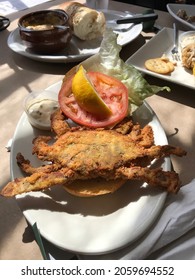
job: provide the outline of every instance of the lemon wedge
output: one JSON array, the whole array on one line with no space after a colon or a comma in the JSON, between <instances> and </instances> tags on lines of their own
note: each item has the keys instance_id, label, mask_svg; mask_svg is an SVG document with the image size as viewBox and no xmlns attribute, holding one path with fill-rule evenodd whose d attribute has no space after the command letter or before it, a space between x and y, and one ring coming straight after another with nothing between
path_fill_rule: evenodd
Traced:
<instances>
[{"instance_id":1,"label":"lemon wedge","mask_svg":"<svg viewBox=\"0 0 195 280\"><path fill-rule=\"evenodd\" d=\"M193 70L193 74L195 77L195 66L194 64Z\"/></svg>"},{"instance_id":2,"label":"lemon wedge","mask_svg":"<svg viewBox=\"0 0 195 280\"><path fill-rule=\"evenodd\" d=\"M102 99L99 95L98 93L91 82L88 78L86 74L86 72L82 65L80 65L79 69L76 73L72 81L72 92L79 106L86 111L95 115L101 118L105 118L112 114L112 112L110 109Z\"/></svg>"}]
</instances>

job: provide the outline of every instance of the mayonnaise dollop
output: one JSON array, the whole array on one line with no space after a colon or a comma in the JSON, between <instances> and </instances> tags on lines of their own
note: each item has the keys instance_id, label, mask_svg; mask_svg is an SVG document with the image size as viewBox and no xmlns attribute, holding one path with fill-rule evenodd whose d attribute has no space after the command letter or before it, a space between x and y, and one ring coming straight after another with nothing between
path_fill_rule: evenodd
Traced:
<instances>
[{"instance_id":1,"label":"mayonnaise dollop","mask_svg":"<svg viewBox=\"0 0 195 280\"><path fill-rule=\"evenodd\" d=\"M32 93L28 96L27 97L24 102L24 108L27 115L29 121L34 127L45 130L49 130L51 127L51 123L50 118L52 113L59 107L58 102L53 96L51 92L48 95L48 92L43 92L43 94L39 93ZM49 97L52 96L51 98Z\"/></svg>"},{"instance_id":2,"label":"mayonnaise dollop","mask_svg":"<svg viewBox=\"0 0 195 280\"><path fill-rule=\"evenodd\" d=\"M183 48L190 44L193 44L191 43L195 44L195 33L194 35L190 35L183 38L182 37L181 44L182 49Z\"/></svg>"}]
</instances>

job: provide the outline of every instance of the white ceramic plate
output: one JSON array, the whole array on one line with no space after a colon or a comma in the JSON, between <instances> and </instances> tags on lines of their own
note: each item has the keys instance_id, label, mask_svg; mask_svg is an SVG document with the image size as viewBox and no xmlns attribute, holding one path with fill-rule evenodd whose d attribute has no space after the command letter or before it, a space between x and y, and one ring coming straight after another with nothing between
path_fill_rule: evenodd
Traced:
<instances>
[{"instance_id":1,"label":"white ceramic plate","mask_svg":"<svg viewBox=\"0 0 195 280\"><path fill-rule=\"evenodd\" d=\"M110 252L118 249L134 241L142 235L152 224L158 216L164 204L166 193L158 189L147 189L139 182L131 181L113 194L91 198L81 198L72 196L65 191L61 186L54 187L44 192L33 192L17 196L17 201L27 220L32 225L36 222L42 236L55 245L63 249L83 254L98 254ZM11 152L11 175L12 179L23 176L24 175L16 163L16 154L21 151L25 158L29 159L33 165L38 166L42 164L35 156L32 156L32 139L38 135L48 134L49 133L32 128L28 121L25 112L18 123L14 136ZM149 123L153 126L156 144L167 144L167 139L163 129L156 116L149 106L146 103L135 113L134 118L143 124ZM164 170L171 170L170 161L167 157L163 162L159 162ZM61 81L48 89L53 91L57 94L61 85Z\"/></svg>"},{"instance_id":2,"label":"white ceramic plate","mask_svg":"<svg viewBox=\"0 0 195 280\"><path fill-rule=\"evenodd\" d=\"M11 32L8 38L8 46L15 52L19 54L32 59L35 60L54 63L75 62L81 61L94 54L98 53L102 38L88 41L83 41L73 36L71 41L68 47L63 51L55 55L40 55L29 51L23 43L20 37L18 27L12 32ZM132 25L134 24L128 24L128 28L124 31L120 32L120 30L114 31L119 34L117 42L118 44L123 46L135 39L142 31L142 24ZM107 20L122 18L130 15L126 13L109 10L104 12L105 16ZM124 28L124 23L123 26Z\"/></svg>"},{"instance_id":3,"label":"white ceramic plate","mask_svg":"<svg viewBox=\"0 0 195 280\"><path fill-rule=\"evenodd\" d=\"M171 54L171 50L173 47L173 29L168 28L164 28L154 37L146 44L142 47L125 62L133 65L139 70L145 73L174 83L194 89L195 89L195 79L193 75L192 76L192 71L185 69L182 65L181 61L176 63L178 64L177 65L172 73L168 75L164 75L156 73L150 71L145 68L144 64L147 59L153 58L160 57L164 54L171 59L172 59Z\"/></svg>"},{"instance_id":4,"label":"white ceramic plate","mask_svg":"<svg viewBox=\"0 0 195 280\"><path fill-rule=\"evenodd\" d=\"M191 30L195 30L195 22L191 23L188 22L180 18L177 14L179 10L185 10L188 16L195 16L195 7L194 5L178 4L167 4L167 9L170 15L177 21L178 25L181 30L187 30L187 31Z\"/></svg>"}]
</instances>

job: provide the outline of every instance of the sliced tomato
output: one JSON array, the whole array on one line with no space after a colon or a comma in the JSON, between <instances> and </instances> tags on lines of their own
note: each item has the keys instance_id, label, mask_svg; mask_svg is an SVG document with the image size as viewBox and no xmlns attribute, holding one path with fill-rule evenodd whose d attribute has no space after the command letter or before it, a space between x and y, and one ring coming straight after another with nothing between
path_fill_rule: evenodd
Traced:
<instances>
[{"instance_id":1,"label":"sliced tomato","mask_svg":"<svg viewBox=\"0 0 195 280\"><path fill-rule=\"evenodd\" d=\"M59 102L60 107L64 114L75 122L79 124L91 127L103 127L110 126L122 120L126 116L128 108L128 91L125 85L120 81L115 78L109 76L98 72L88 72L87 74L97 91L100 96L111 110L113 114L108 117L103 119L98 118L92 114L87 112L78 106L71 90L73 76L68 77L63 84L60 91L58 96Z\"/></svg>"}]
</instances>

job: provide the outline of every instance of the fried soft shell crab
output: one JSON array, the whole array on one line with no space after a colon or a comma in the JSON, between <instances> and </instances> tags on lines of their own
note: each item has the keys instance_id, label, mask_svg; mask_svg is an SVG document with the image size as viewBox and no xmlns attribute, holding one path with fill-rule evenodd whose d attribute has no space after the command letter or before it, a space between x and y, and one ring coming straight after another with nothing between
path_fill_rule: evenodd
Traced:
<instances>
[{"instance_id":1,"label":"fried soft shell crab","mask_svg":"<svg viewBox=\"0 0 195 280\"><path fill-rule=\"evenodd\" d=\"M168 145L154 145L154 138L152 128L148 125L143 128L138 124L134 124L131 118L126 118L112 129L104 128L93 129L80 126L74 127L70 127L66 121L62 112L58 109L51 117L52 130L56 133L56 141L50 145L48 144L51 139L49 136L38 136L33 141L33 153L41 160L50 162L51 163L36 168L30 165L30 161L25 159L20 152L17 156L17 162L20 167L29 176L22 178L17 178L5 186L1 192L1 195L9 197L28 192L44 190L59 184L64 185L66 190L78 196L93 196L113 192L124 184L128 180L139 180L147 182L150 186L159 187L169 192L177 193L180 187L180 181L177 173L173 171L164 171L160 168L153 169L148 167L152 160L172 155L183 156L187 153L181 148ZM84 181L86 186L84 191L82 185ZM95 184L95 190L89 188ZM100 182L97 187L95 183Z\"/></svg>"}]
</instances>

